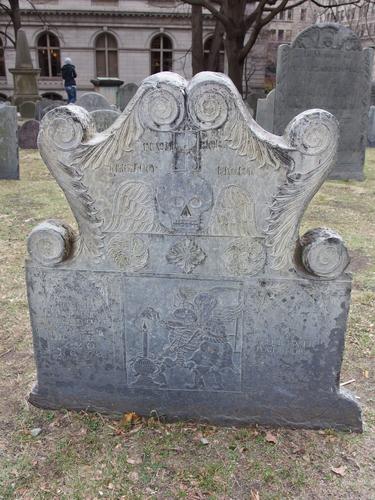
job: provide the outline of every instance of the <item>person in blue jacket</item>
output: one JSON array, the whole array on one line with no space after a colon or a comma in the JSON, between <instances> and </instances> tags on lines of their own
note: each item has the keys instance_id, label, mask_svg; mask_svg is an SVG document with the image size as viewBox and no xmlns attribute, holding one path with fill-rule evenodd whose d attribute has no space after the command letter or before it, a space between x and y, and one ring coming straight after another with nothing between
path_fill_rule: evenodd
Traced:
<instances>
[{"instance_id":1,"label":"person in blue jacket","mask_svg":"<svg viewBox=\"0 0 375 500\"><path fill-rule=\"evenodd\" d=\"M76 82L75 78L77 78L77 74L74 66L70 58L66 58L64 61L64 64L62 68L62 77L64 81L64 86L67 93L68 99L68 104L76 102Z\"/></svg>"}]
</instances>

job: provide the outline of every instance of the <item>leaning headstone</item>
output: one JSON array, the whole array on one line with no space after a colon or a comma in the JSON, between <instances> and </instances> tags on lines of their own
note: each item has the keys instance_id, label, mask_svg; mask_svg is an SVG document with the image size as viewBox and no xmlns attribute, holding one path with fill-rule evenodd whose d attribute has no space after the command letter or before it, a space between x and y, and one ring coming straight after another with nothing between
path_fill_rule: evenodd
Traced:
<instances>
[{"instance_id":1,"label":"leaning headstone","mask_svg":"<svg viewBox=\"0 0 375 500\"><path fill-rule=\"evenodd\" d=\"M120 86L117 90L117 105L120 110L123 111L134 96L138 90L138 86L136 84L132 83L128 83Z\"/></svg>"},{"instance_id":2,"label":"leaning headstone","mask_svg":"<svg viewBox=\"0 0 375 500\"><path fill-rule=\"evenodd\" d=\"M27 121L19 128L18 137L19 143L19 147L23 149L38 149L37 143L37 139L40 125L39 121L33 119Z\"/></svg>"},{"instance_id":3,"label":"leaning headstone","mask_svg":"<svg viewBox=\"0 0 375 500\"><path fill-rule=\"evenodd\" d=\"M19 168L18 145L17 122L17 111L16 107L10 106L1 106L0 109L0 179L19 179Z\"/></svg>"},{"instance_id":4,"label":"leaning headstone","mask_svg":"<svg viewBox=\"0 0 375 500\"><path fill-rule=\"evenodd\" d=\"M368 144L367 142L368 147L375 147L375 106L370 106L369 112L368 123Z\"/></svg>"},{"instance_id":5,"label":"leaning headstone","mask_svg":"<svg viewBox=\"0 0 375 500\"><path fill-rule=\"evenodd\" d=\"M63 222L51 219L37 226L28 238L27 285L37 367L37 383L29 396L32 403L45 408L69 408L122 413L130 410L146 416L153 411L168 418L194 419L224 424L257 423L301 427L361 430L361 413L356 399L340 387L340 372L350 300L351 275L344 272L350 259L340 236L328 229L314 229L299 238L299 227L304 211L332 168L338 139L338 123L330 113L316 109L299 114L288 126L282 139L271 135L255 123L232 82L224 75L202 72L189 83L174 73L159 73L144 80L134 100L111 127L111 134L96 134L91 116L79 106L67 106L50 111L42 121L38 144L43 159L62 188L76 218L79 235Z\"/></svg>"},{"instance_id":6,"label":"leaning headstone","mask_svg":"<svg viewBox=\"0 0 375 500\"><path fill-rule=\"evenodd\" d=\"M373 50L368 48L362 50L360 40L357 35L347 28L338 24L324 23L314 25L301 32L291 45L280 45L278 55L276 93L275 102L274 133L281 134L288 122L301 111L312 108L322 108L332 113L340 121L340 137L336 165L329 178L362 180L365 150L367 139L367 125L370 96Z\"/></svg>"},{"instance_id":7,"label":"leaning headstone","mask_svg":"<svg viewBox=\"0 0 375 500\"><path fill-rule=\"evenodd\" d=\"M104 96L97 92L89 92L84 94L78 99L76 104L90 112L100 109L111 109L111 105Z\"/></svg>"},{"instance_id":8,"label":"leaning headstone","mask_svg":"<svg viewBox=\"0 0 375 500\"><path fill-rule=\"evenodd\" d=\"M120 115L120 113L116 111L112 110L95 110L90 113L94 121L96 128L97 132L101 132L105 130L111 126Z\"/></svg>"},{"instance_id":9,"label":"leaning headstone","mask_svg":"<svg viewBox=\"0 0 375 500\"><path fill-rule=\"evenodd\" d=\"M22 102L19 106L19 111L21 115L22 118L34 118L36 111L36 107L34 102L28 101L24 101L26 102Z\"/></svg>"},{"instance_id":10,"label":"leaning headstone","mask_svg":"<svg viewBox=\"0 0 375 500\"><path fill-rule=\"evenodd\" d=\"M16 56L16 64L15 68L8 70L13 74L14 86L13 103L18 106L26 101L37 102L40 98L38 92L37 80L41 69L35 69L32 63L30 51L25 31L23 29L19 29L17 33Z\"/></svg>"},{"instance_id":11,"label":"leaning headstone","mask_svg":"<svg viewBox=\"0 0 375 500\"><path fill-rule=\"evenodd\" d=\"M268 94L266 98L262 99L258 99L256 115L256 120L259 125L263 128L269 132L273 133L274 106L275 100L275 89L272 89Z\"/></svg>"}]
</instances>

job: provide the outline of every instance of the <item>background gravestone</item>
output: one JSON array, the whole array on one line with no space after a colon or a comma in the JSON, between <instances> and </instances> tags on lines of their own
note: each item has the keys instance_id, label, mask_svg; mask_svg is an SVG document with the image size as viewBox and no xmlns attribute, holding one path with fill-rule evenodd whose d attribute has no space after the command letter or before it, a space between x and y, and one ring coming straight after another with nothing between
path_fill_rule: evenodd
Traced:
<instances>
[{"instance_id":1,"label":"background gravestone","mask_svg":"<svg viewBox=\"0 0 375 500\"><path fill-rule=\"evenodd\" d=\"M97 92L90 92L82 95L77 101L76 105L82 107L90 112L101 109L111 109L111 105L104 96Z\"/></svg>"},{"instance_id":2,"label":"background gravestone","mask_svg":"<svg viewBox=\"0 0 375 500\"><path fill-rule=\"evenodd\" d=\"M38 120L28 120L27 122L23 123L18 132L19 147L23 149L38 149L37 143L37 139L40 125Z\"/></svg>"},{"instance_id":3,"label":"background gravestone","mask_svg":"<svg viewBox=\"0 0 375 500\"><path fill-rule=\"evenodd\" d=\"M17 109L16 107L4 105L5 106L0 106L0 179L19 179L19 163L18 150L17 127Z\"/></svg>"},{"instance_id":4,"label":"background gravestone","mask_svg":"<svg viewBox=\"0 0 375 500\"><path fill-rule=\"evenodd\" d=\"M369 112L368 127L368 147L375 147L375 106L370 106Z\"/></svg>"},{"instance_id":5,"label":"background gravestone","mask_svg":"<svg viewBox=\"0 0 375 500\"><path fill-rule=\"evenodd\" d=\"M19 111L23 119L24 118L34 118L36 111L36 106L34 102L29 101L25 101L19 105Z\"/></svg>"},{"instance_id":6,"label":"background gravestone","mask_svg":"<svg viewBox=\"0 0 375 500\"><path fill-rule=\"evenodd\" d=\"M111 126L120 115L120 113L116 111L112 110L95 110L90 113L94 120L97 132L101 132L105 130Z\"/></svg>"},{"instance_id":7,"label":"background gravestone","mask_svg":"<svg viewBox=\"0 0 375 500\"><path fill-rule=\"evenodd\" d=\"M273 132L274 109L275 97L275 89L272 89L268 94L266 98L262 99L258 99L257 109L256 114L256 120L259 125L263 128L269 132Z\"/></svg>"},{"instance_id":8,"label":"background gravestone","mask_svg":"<svg viewBox=\"0 0 375 500\"><path fill-rule=\"evenodd\" d=\"M137 85L133 83L128 83L120 86L117 90L117 105L120 110L123 111L136 93L138 89Z\"/></svg>"},{"instance_id":9,"label":"background gravestone","mask_svg":"<svg viewBox=\"0 0 375 500\"><path fill-rule=\"evenodd\" d=\"M51 219L34 228L28 239L27 283L38 379L29 400L40 407L86 409L121 413L130 410L148 416L152 410L171 419L184 418L231 424L254 423L361 430L361 412L354 397L340 389L340 374L352 277L344 272L350 260L341 238L329 229L315 229L299 238L299 227L304 211L332 168L338 140L338 122L331 114L317 109L302 113L291 121L282 139L263 131L253 120L232 82L222 74L203 72L188 82L174 73L160 73L145 79L135 97L106 134L96 134L92 118L84 109L72 105L51 110L42 121L39 137L40 155L62 188L77 220L79 235L64 223Z\"/></svg>"},{"instance_id":10,"label":"background gravestone","mask_svg":"<svg viewBox=\"0 0 375 500\"><path fill-rule=\"evenodd\" d=\"M35 115L35 119L39 121L40 121L47 112L54 108L59 106L66 105L66 102L61 100L43 99L42 100L36 103Z\"/></svg>"},{"instance_id":11,"label":"background gravestone","mask_svg":"<svg viewBox=\"0 0 375 500\"><path fill-rule=\"evenodd\" d=\"M291 45L283 45L279 47L278 56L275 104L274 129L275 134L281 134L289 121L303 110L314 108L324 109L335 115L340 124L340 136L336 166L329 178L363 180L363 171L364 157L367 140L367 130L373 51L368 48L362 50L360 40L350 29L337 24L323 23L314 25L301 32Z\"/></svg>"}]
</instances>

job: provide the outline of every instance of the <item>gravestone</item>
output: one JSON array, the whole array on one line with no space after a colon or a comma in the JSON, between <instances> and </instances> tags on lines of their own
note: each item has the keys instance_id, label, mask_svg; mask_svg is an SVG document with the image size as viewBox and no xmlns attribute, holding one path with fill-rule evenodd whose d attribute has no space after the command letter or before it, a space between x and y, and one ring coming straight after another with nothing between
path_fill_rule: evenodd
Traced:
<instances>
[{"instance_id":1,"label":"gravestone","mask_svg":"<svg viewBox=\"0 0 375 500\"><path fill-rule=\"evenodd\" d=\"M117 90L117 105L120 110L123 111L134 96L138 90L138 86L136 84L132 83L128 83L120 86Z\"/></svg>"},{"instance_id":2,"label":"gravestone","mask_svg":"<svg viewBox=\"0 0 375 500\"><path fill-rule=\"evenodd\" d=\"M29 101L25 101L19 105L19 111L23 119L24 118L34 118L36 111L36 106L34 102Z\"/></svg>"},{"instance_id":3,"label":"gravestone","mask_svg":"<svg viewBox=\"0 0 375 500\"><path fill-rule=\"evenodd\" d=\"M340 387L339 382L351 288L351 275L344 273L350 258L341 238L330 229L315 229L299 238L299 226L305 210L333 166L338 138L338 123L330 113L317 109L302 113L290 122L283 137L273 136L256 125L232 82L224 75L206 72L196 75L190 83L174 73L159 73L146 79L129 105L111 128L111 134L96 134L92 116L76 105L54 109L43 118L38 142L42 158L63 190L77 221L79 235L61 221L50 219L34 228L28 239L27 284L38 380L29 397L32 403L43 408L69 408L122 413L130 410L146 416L153 411L170 419L194 419L223 424L260 423L298 427L361 430L360 410L354 397Z\"/></svg>"},{"instance_id":4,"label":"gravestone","mask_svg":"<svg viewBox=\"0 0 375 500\"><path fill-rule=\"evenodd\" d=\"M330 23L324 23L311 26L300 33L291 45L281 45L278 50L277 78L275 102L274 133L281 134L289 121L301 111L312 108L321 108L330 112L340 121L340 135L336 165L329 177L336 179L351 179L364 180L363 169L365 149L367 140L367 128L373 53L372 49L367 48L362 50L360 40L351 30L341 25Z\"/></svg>"},{"instance_id":5,"label":"gravestone","mask_svg":"<svg viewBox=\"0 0 375 500\"><path fill-rule=\"evenodd\" d=\"M111 105L104 96L97 92L89 92L84 94L77 100L76 105L82 107L90 112L100 109L111 109Z\"/></svg>"},{"instance_id":6,"label":"gravestone","mask_svg":"<svg viewBox=\"0 0 375 500\"><path fill-rule=\"evenodd\" d=\"M18 106L24 102L35 102L39 100L38 87L37 80L41 69L35 69L32 63L30 51L25 31L23 29L19 29L17 33L16 56L16 61L15 68L8 70L13 74L14 84L13 103Z\"/></svg>"},{"instance_id":7,"label":"gravestone","mask_svg":"<svg viewBox=\"0 0 375 500\"><path fill-rule=\"evenodd\" d=\"M100 109L102 110L95 110L90 113L94 121L96 128L97 132L101 132L105 130L111 126L120 115L120 113L116 111L112 110L106 110Z\"/></svg>"},{"instance_id":8,"label":"gravestone","mask_svg":"<svg viewBox=\"0 0 375 500\"><path fill-rule=\"evenodd\" d=\"M22 125L19 129L18 136L19 143L19 147L23 149L38 149L37 143L37 139L39 131L40 125L39 121L32 119L34 120L29 120Z\"/></svg>"},{"instance_id":9,"label":"gravestone","mask_svg":"<svg viewBox=\"0 0 375 500\"><path fill-rule=\"evenodd\" d=\"M375 147L375 106L370 106L369 112L368 123L368 144L367 142L368 147Z\"/></svg>"},{"instance_id":10,"label":"gravestone","mask_svg":"<svg viewBox=\"0 0 375 500\"><path fill-rule=\"evenodd\" d=\"M19 168L18 145L17 122L17 109L16 107L4 105L5 106L0 106L0 179L12 179L19 180Z\"/></svg>"},{"instance_id":11,"label":"gravestone","mask_svg":"<svg viewBox=\"0 0 375 500\"><path fill-rule=\"evenodd\" d=\"M373 80L371 83L371 89L370 106L375 105L375 83Z\"/></svg>"},{"instance_id":12,"label":"gravestone","mask_svg":"<svg viewBox=\"0 0 375 500\"><path fill-rule=\"evenodd\" d=\"M263 128L269 132L273 132L274 109L275 97L275 89L272 89L268 94L266 98L262 99L258 99L257 109L256 114L256 122Z\"/></svg>"},{"instance_id":13,"label":"gravestone","mask_svg":"<svg viewBox=\"0 0 375 500\"><path fill-rule=\"evenodd\" d=\"M59 106L66 105L66 102L61 100L43 99L42 100L36 103L35 115L35 119L39 121L40 121L47 112L54 108Z\"/></svg>"}]
</instances>

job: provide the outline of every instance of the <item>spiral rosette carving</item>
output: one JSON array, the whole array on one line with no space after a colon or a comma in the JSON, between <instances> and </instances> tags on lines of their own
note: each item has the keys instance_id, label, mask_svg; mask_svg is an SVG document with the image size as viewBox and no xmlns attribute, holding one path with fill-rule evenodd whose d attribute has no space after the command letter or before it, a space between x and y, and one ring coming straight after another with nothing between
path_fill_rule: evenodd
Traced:
<instances>
[{"instance_id":1,"label":"spiral rosette carving","mask_svg":"<svg viewBox=\"0 0 375 500\"><path fill-rule=\"evenodd\" d=\"M74 239L73 231L66 225L58 221L48 220L35 227L29 235L27 244L29 254L33 260L34 260L45 266L54 266L67 259L72 252Z\"/></svg>"},{"instance_id":2,"label":"spiral rosette carving","mask_svg":"<svg viewBox=\"0 0 375 500\"><path fill-rule=\"evenodd\" d=\"M88 112L84 109L73 105L55 108L46 114L41 123L41 129L39 139L43 138L43 142L63 151L69 151L74 149L82 142L87 140L93 136L96 131L94 122Z\"/></svg>"},{"instance_id":3,"label":"spiral rosette carving","mask_svg":"<svg viewBox=\"0 0 375 500\"><path fill-rule=\"evenodd\" d=\"M300 240L300 244L302 248L302 261L303 265L308 272L316 276L329 280L336 278L342 274L349 264L350 260L348 252L340 236L333 231L328 229L319 228L307 232Z\"/></svg>"},{"instance_id":4,"label":"spiral rosette carving","mask_svg":"<svg viewBox=\"0 0 375 500\"><path fill-rule=\"evenodd\" d=\"M326 111L318 110L309 110L299 115L291 121L286 130L288 136L292 147L294 147L304 154L311 156L315 156L322 153L328 149L334 147L338 139L338 123L335 117Z\"/></svg>"},{"instance_id":5,"label":"spiral rosette carving","mask_svg":"<svg viewBox=\"0 0 375 500\"><path fill-rule=\"evenodd\" d=\"M144 95L140 104L139 112L141 121L145 127L151 128L152 130L165 131L173 130L180 125L184 117L185 109L184 97L180 89L169 87L168 90L162 88L151 89Z\"/></svg>"},{"instance_id":6,"label":"spiral rosette carving","mask_svg":"<svg viewBox=\"0 0 375 500\"><path fill-rule=\"evenodd\" d=\"M238 275L244 275L253 276L260 272L264 267L266 259L266 254L263 245L257 240L249 238L241 238L243 239L236 240L232 242L223 255L223 260L226 268L231 274Z\"/></svg>"},{"instance_id":7,"label":"spiral rosette carving","mask_svg":"<svg viewBox=\"0 0 375 500\"><path fill-rule=\"evenodd\" d=\"M188 106L190 116L194 123L200 128L204 130L219 128L221 126L226 122L228 115L228 104L224 89L219 86L208 83L203 85L198 85L190 92Z\"/></svg>"},{"instance_id":8,"label":"spiral rosette carving","mask_svg":"<svg viewBox=\"0 0 375 500\"><path fill-rule=\"evenodd\" d=\"M145 243L141 238L131 235L127 236L117 235L109 240L108 245L108 254L120 270L133 272L137 271L145 267L148 261L149 255L149 250Z\"/></svg>"}]
</instances>

